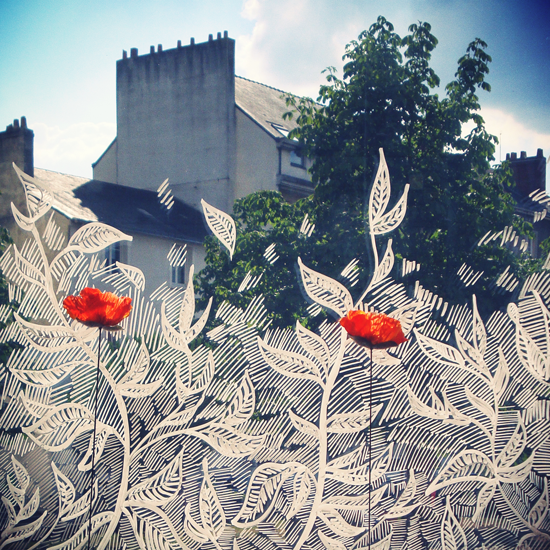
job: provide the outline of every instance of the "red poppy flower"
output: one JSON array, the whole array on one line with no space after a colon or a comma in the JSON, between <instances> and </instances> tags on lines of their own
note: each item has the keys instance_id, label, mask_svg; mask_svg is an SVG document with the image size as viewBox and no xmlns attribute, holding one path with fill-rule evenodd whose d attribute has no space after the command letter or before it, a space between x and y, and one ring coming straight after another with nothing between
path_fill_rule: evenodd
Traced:
<instances>
[{"instance_id":1,"label":"red poppy flower","mask_svg":"<svg viewBox=\"0 0 550 550\"><path fill-rule=\"evenodd\" d=\"M116 325L130 314L132 298L128 297L119 297L112 293L108 292L102 292L98 289L87 287L80 291L80 296L69 296L64 300L63 305L70 317L92 326L111 327Z\"/></svg>"},{"instance_id":2,"label":"red poppy flower","mask_svg":"<svg viewBox=\"0 0 550 550\"><path fill-rule=\"evenodd\" d=\"M383 349L396 346L407 341L403 333L400 321L390 317L382 313L366 312L359 310L352 310L348 312L346 317L340 319L340 323L346 330L351 338L359 344L372 349Z\"/></svg>"}]
</instances>

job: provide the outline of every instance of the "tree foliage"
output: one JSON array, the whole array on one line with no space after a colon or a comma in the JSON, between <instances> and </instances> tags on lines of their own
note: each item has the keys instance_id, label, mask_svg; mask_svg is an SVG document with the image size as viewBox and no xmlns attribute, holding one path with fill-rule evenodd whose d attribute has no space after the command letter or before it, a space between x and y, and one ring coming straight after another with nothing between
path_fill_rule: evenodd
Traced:
<instances>
[{"instance_id":1,"label":"tree foliage","mask_svg":"<svg viewBox=\"0 0 550 550\"><path fill-rule=\"evenodd\" d=\"M465 55L459 59L455 79L447 85L443 97L433 91L441 82L430 65L431 54L438 43L428 23L412 24L406 37L400 37L388 21L380 16L376 23L345 47L343 78L339 79L334 68L327 68L327 84L321 86L317 101L288 95L289 117L296 117L298 127L288 136L299 141L305 154L315 160L311 173L316 186L314 195L294 205L284 205L281 199L263 194L238 201L234 210L238 226L237 254L240 250L249 258L252 244L257 244L258 263L243 265L236 259L231 266L213 243L208 244L207 269L198 279L203 293L227 298L234 292L247 271L253 272L262 265L260 248L274 242L285 258L286 278L280 291L276 281L265 271L262 290L276 312L277 321L283 324L290 320L286 309L296 306L298 289L291 263L300 255L309 255L310 265L334 278L354 256L364 269L369 266L369 246L365 242L369 188L377 167L380 147L384 150L396 196L400 196L406 182L411 184L407 215L394 241L395 257L420 262L422 284L451 302L465 302L473 292L491 297L490 283L509 265L518 274L527 264L516 251L491 245L476 247L485 233L512 226L519 232L527 233L528 226L514 215L514 203L510 191L514 183L506 165L491 169L497 139L486 131L480 109L478 90L491 91L486 79L491 59L482 40L476 39L468 45ZM466 288L457 284L457 272L464 263L483 275L475 285ZM312 238L300 240L297 229L305 212L317 226Z\"/></svg>"}]
</instances>

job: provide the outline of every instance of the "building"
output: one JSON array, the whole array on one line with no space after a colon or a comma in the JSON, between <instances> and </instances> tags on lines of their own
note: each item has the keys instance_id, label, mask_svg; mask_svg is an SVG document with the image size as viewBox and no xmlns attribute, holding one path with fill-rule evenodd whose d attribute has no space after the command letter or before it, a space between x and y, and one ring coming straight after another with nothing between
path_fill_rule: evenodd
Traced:
<instances>
[{"instance_id":1,"label":"building","mask_svg":"<svg viewBox=\"0 0 550 550\"><path fill-rule=\"evenodd\" d=\"M282 91L236 76L234 72L235 42L224 33L201 44L177 45L175 49L164 50L160 45L141 57L135 48L117 62L117 136L93 166L93 180L34 168L33 157L33 135L23 116L0 133L0 189L3 195L0 207L0 224L8 227L17 244L24 237L12 218L11 202L26 213L24 192L12 166L13 162L27 174L36 178L52 194L55 224L66 240L84 223L101 221L133 236L133 242L123 242L107 250L104 258L108 264L118 261L136 266L144 272L149 293L165 280L174 285L186 283L190 264L198 270L204 266L203 240L206 233L200 205L201 199L227 212L231 212L234 200L260 190L280 191L290 202L309 195L314 189L308 171L311 161L301 155L297 142L287 139L296 122L284 120L283 115L288 109ZM174 245L187 248L186 268L175 264L167 256Z\"/></svg>"}]
</instances>

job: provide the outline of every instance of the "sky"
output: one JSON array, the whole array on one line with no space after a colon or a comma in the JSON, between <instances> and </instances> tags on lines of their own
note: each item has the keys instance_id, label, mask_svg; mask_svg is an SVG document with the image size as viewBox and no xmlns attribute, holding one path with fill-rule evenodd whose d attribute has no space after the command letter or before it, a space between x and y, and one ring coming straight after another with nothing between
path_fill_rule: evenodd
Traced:
<instances>
[{"instance_id":1,"label":"sky","mask_svg":"<svg viewBox=\"0 0 550 550\"><path fill-rule=\"evenodd\" d=\"M34 158L36 167L87 177L92 177L92 165L116 136L116 61L122 57L122 51L137 47L140 54L147 54L151 45L162 44L164 49L175 48L179 39L185 46L193 36L196 43L207 41L208 35L227 30L236 43L236 74L290 92L315 98L324 78L323 69L333 65L341 76L345 46L382 15L394 24L397 33L406 34L408 26L419 21L428 21L439 43L432 57L432 66L443 82L438 94L444 94L443 86L454 77L458 60L465 52L468 44L477 37L487 42L492 61L487 79L493 89L490 93L480 92L481 111L489 132L500 138L495 160L505 159L506 153L525 151L532 157L540 147L550 157L550 2L545 0L264 0L5 0L0 0L0 129L24 115L35 136Z\"/></svg>"}]
</instances>

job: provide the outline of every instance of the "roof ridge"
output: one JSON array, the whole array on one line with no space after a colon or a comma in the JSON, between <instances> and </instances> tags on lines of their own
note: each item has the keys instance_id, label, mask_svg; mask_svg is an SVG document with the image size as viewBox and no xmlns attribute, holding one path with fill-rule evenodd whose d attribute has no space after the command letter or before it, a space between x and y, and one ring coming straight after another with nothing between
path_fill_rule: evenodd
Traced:
<instances>
[{"instance_id":1,"label":"roof ridge","mask_svg":"<svg viewBox=\"0 0 550 550\"><path fill-rule=\"evenodd\" d=\"M248 81L276 91L280 92L284 94L289 94L294 96L295 94L288 92L285 91L266 84L261 83L248 78L243 77L235 74L235 78L237 78Z\"/></svg>"},{"instance_id":2,"label":"roof ridge","mask_svg":"<svg viewBox=\"0 0 550 550\"><path fill-rule=\"evenodd\" d=\"M83 179L90 181L93 179L85 176L75 175L77 174L71 174L54 170L43 168L38 167L34 167L35 170L41 170L45 172L48 172L64 176L66 176Z\"/></svg>"}]
</instances>

